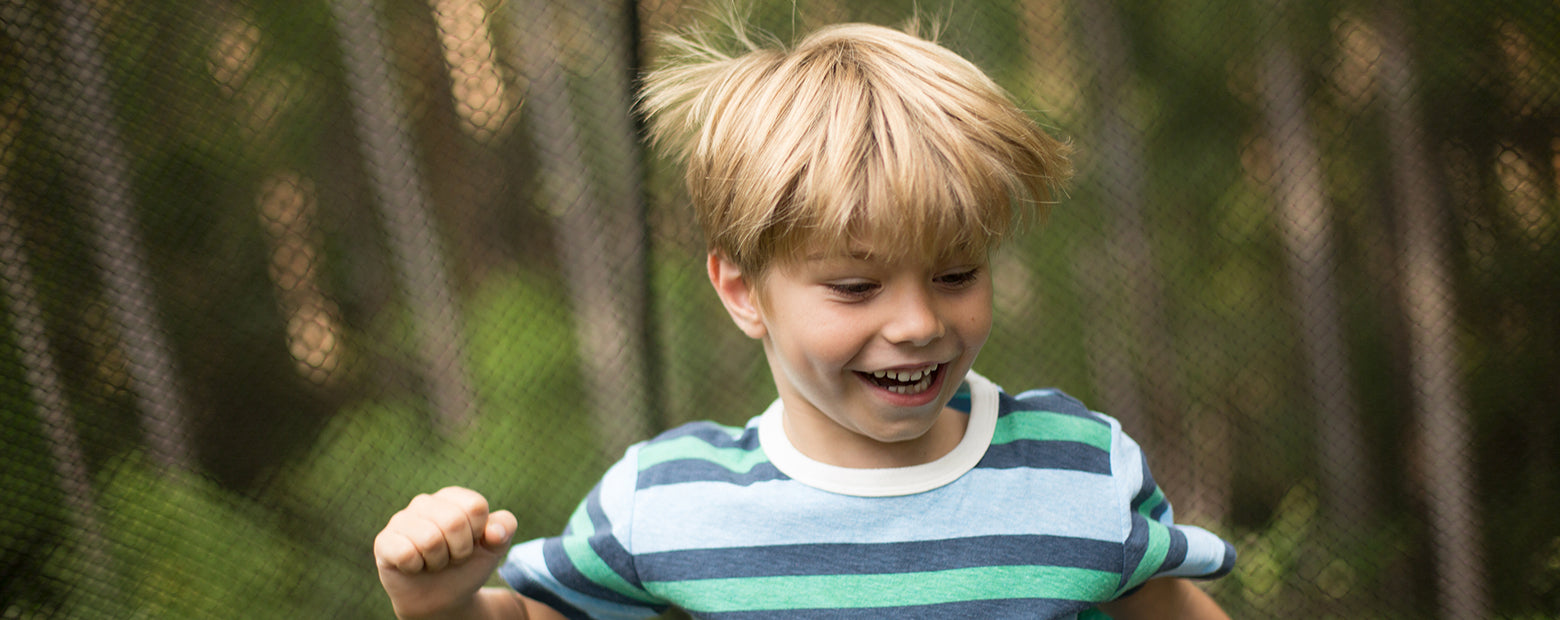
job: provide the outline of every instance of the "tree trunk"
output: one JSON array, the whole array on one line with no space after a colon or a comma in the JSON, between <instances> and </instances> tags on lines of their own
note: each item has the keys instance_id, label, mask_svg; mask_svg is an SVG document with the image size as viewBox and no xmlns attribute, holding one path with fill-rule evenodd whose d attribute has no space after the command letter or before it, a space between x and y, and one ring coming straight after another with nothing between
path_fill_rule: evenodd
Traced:
<instances>
[{"instance_id":1,"label":"tree trunk","mask_svg":"<svg viewBox=\"0 0 1560 620\"><path fill-rule=\"evenodd\" d=\"M111 559L93 492L91 474L66 397L64 382L55 363L20 226L12 212L6 177L9 173L8 154L0 153L0 296L9 310L10 330L14 337L29 393L51 456L51 463L64 500L64 512L73 531L69 537L81 575L81 586L110 588L114 583ZM110 589L104 596L115 594Z\"/></svg>"},{"instance_id":2,"label":"tree trunk","mask_svg":"<svg viewBox=\"0 0 1560 620\"><path fill-rule=\"evenodd\" d=\"M1382 37L1380 94L1386 120L1395 212L1400 236L1401 293L1409 333L1411 385L1423 441L1422 458L1437 588L1437 605L1442 618L1460 620L1488 618L1491 610L1482 551L1480 517L1474 490L1472 424L1465 403L1464 381L1458 369L1457 324L1447 228L1426 137L1419 123L1419 109L1415 95L1416 81L1408 47L1408 34L1402 7L1391 4L1378 14Z\"/></svg>"},{"instance_id":3,"label":"tree trunk","mask_svg":"<svg viewBox=\"0 0 1560 620\"><path fill-rule=\"evenodd\" d=\"M107 310L121 333L118 338L127 360L127 371L152 458L161 466L180 471L190 469L193 459L179 367L161 328L152 278L139 225L135 218L129 154L120 135L97 25L98 8L84 0L63 0L57 4L60 22L56 72L45 76L35 72L44 63L29 63L45 103L39 106L60 136L65 136L69 156L65 158L86 193L87 209L94 237L92 247L96 266L102 272Z\"/></svg>"},{"instance_id":4,"label":"tree trunk","mask_svg":"<svg viewBox=\"0 0 1560 620\"><path fill-rule=\"evenodd\" d=\"M1335 248L1332 207L1327 197L1320 150L1305 108L1305 91L1298 61L1279 35L1266 37L1259 88L1262 98L1262 118L1273 165L1270 183L1280 225L1299 332L1309 403L1314 410L1323 503L1328 524L1354 541L1376 509L1368 476L1369 470L1344 338L1340 299L1336 277L1338 260ZM1292 6L1283 0L1268 0L1258 6L1270 25L1265 32L1280 33Z\"/></svg>"},{"instance_id":5,"label":"tree trunk","mask_svg":"<svg viewBox=\"0 0 1560 620\"><path fill-rule=\"evenodd\" d=\"M1165 298L1145 220L1147 183L1143 130L1133 122L1131 70L1127 43L1115 2L1082 2L1077 8L1084 33L1083 52L1096 59L1095 103L1099 110L1095 123L1091 165L1107 218L1103 253L1080 261L1080 265L1094 265L1094 272L1081 275L1095 309L1091 314L1088 350L1102 404L1140 437L1152 459L1156 479L1184 512L1216 518L1222 511L1191 474L1192 449L1175 374L1177 360L1164 309ZM1119 284L1122 290L1113 293L1111 284Z\"/></svg>"},{"instance_id":6,"label":"tree trunk","mask_svg":"<svg viewBox=\"0 0 1560 620\"><path fill-rule=\"evenodd\" d=\"M350 100L369 184L387 234L395 272L408 305L414 341L413 348L433 413L445 433L461 430L474 417L475 404L462 344L462 322L449 281L442 241L428 207L417 152L408 127L409 119L395 86L389 48L384 43L380 20L370 0L332 0L331 7L341 41Z\"/></svg>"},{"instance_id":7,"label":"tree trunk","mask_svg":"<svg viewBox=\"0 0 1560 620\"><path fill-rule=\"evenodd\" d=\"M649 434L650 399L647 381L648 354L645 347L644 242L637 184L605 183L599 195L584 148L580 123L561 59L569 42L562 37L557 4L546 0L519 0L510 3L519 29L520 64L530 84L523 111L539 152L541 205L555 217L558 257L571 298L592 425L599 435L602 458L615 461L627 446ZM620 168L602 173L638 180L638 157L610 162ZM623 118L606 121L623 131L629 107L626 102L615 111ZM625 60L607 59L606 67L621 67ZM626 68L616 69L623 77L628 75ZM603 194L614 199L610 204L602 199Z\"/></svg>"}]
</instances>

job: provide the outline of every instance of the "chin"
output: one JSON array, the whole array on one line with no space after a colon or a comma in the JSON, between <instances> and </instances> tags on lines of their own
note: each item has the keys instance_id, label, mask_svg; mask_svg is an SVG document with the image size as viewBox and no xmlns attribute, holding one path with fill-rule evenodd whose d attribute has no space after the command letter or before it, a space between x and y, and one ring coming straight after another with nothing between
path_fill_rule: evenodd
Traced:
<instances>
[{"instance_id":1,"label":"chin","mask_svg":"<svg viewBox=\"0 0 1560 620\"><path fill-rule=\"evenodd\" d=\"M938 408L936 415L926 418L919 416L901 419L895 422L881 424L873 433L862 433L867 437L880 443L889 444L896 444L916 441L926 436L936 424L942 408Z\"/></svg>"}]
</instances>

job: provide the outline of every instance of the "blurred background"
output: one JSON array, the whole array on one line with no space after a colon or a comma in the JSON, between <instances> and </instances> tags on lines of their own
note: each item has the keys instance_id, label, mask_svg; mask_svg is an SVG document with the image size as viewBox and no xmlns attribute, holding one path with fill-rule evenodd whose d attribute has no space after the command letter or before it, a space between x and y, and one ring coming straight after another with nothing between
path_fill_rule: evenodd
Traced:
<instances>
[{"instance_id":1,"label":"blurred background","mask_svg":"<svg viewBox=\"0 0 1560 620\"><path fill-rule=\"evenodd\" d=\"M692 418L740 424L775 397L760 350L730 325L703 276L703 248L675 169L644 147L632 106L637 74L656 57L655 33L711 22L707 2L515 0L4 0L0 13L0 618L374 618L390 614L371 562L373 534L415 494L454 484L475 487L520 517L520 539L558 532L577 501L628 444ZM1207 526L1237 544L1239 567L1207 587L1236 618L1551 618L1560 616L1560 78L1560 5L1547 1L1204 0L1200 2L799 0L748 2L752 23L784 40L834 21L900 24L918 12L944 24L940 41L984 68L1048 129L1076 145L1079 174L1048 220L995 256L997 326L977 368L1013 390L1054 385L1119 418L1144 445L1180 520Z\"/></svg>"}]
</instances>

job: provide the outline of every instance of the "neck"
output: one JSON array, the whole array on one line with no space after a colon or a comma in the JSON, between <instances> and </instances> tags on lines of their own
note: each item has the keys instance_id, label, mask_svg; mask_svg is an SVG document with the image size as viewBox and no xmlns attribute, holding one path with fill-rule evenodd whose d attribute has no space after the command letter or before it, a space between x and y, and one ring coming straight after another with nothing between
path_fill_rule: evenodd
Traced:
<instances>
[{"instance_id":1,"label":"neck","mask_svg":"<svg viewBox=\"0 0 1560 620\"><path fill-rule=\"evenodd\" d=\"M900 441L880 441L864 435L848 431L827 422L821 424L805 415L793 415L789 407L782 419L787 438L797 450L810 459L832 466L859 469L880 469L909 467L933 462L954 450L962 440L968 423L968 414L945 406L937 419L926 432L916 437Z\"/></svg>"}]
</instances>

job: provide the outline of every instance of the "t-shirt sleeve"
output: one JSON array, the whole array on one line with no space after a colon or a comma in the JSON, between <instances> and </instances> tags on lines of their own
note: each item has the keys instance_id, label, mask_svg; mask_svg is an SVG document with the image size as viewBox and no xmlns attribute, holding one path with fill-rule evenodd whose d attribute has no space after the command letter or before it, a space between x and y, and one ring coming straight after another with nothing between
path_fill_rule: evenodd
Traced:
<instances>
[{"instance_id":1,"label":"t-shirt sleeve","mask_svg":"<svg viewBox=\"0 0 1560 620\"><path fill-rule=\"evenodd\" d=\"M667 609L665 602L647 592L637 575L633 560L630 531L637 474L638 446L633 446L619 462L612 466L576 509L561 536L533 540L514 546L498 572L519 594L548 605L569 618L634 619L653 617Z\"/></svg>"},{"instance_id":2,"label":"t-shirt sleeve","mask_svg":"<svg viewBox=\"0 0 1560 620\"><path fill-rule=\"evenodd\" d=\"M1140 446L1117 426L1112 462L1128 511L1129 529L1125 543L1125 567L1120 594L1128 593L1154 577L1182 577L1208 579L1223 576L1233 569L1236 555L1233 545L1205 529L1195 526L1175 523L1170 502L1155 482Z\"/></svg>"}]
</instances>

